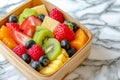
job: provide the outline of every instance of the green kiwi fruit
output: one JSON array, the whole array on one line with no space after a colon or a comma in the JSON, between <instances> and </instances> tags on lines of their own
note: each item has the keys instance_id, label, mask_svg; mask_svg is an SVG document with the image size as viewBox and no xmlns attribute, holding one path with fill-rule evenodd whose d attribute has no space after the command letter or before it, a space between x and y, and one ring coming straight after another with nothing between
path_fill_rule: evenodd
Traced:
<instances>
[{"instance_id":1,"label":"green kiwi fruit","mask_svg":"<svg viewBox=\"0 0 120 80\"><path fill-rule=\"evenodd\" d=\"M50 38L54 37L53 33L49 30L45 28L41 27L39 27L38 29L37 27L35 34L34 33L33 39L35 42L41 46L46 42L48 38Z\"/></svg>"},{"instance_id":2,"label":"green kiwi fruit","mask_svg":"<svg viewBox=\"0 0 120 80\"><path fill-rule=\"evenodd\" d=\"M23 12L20 14L19 21L20 25L23 21L23 20L30 16L35 15L33 16L38 16L38 13L34 10L29 8L25 8Z\"/></svg>"},{"instance_id":3,"label":"green kiwi fruit","mask_svg":"<svg viewBox=\"0 0 120 80\"><path fill-rule=\"evenodd\" d=\"M34 34L33 37L34 40L38 40L37 39L39 35L42 30L49 30L47 28L40 26L36 26L36 29Z\"/></svg>"},{"instance_id":4,"label":"green kiwi fruit","mask_svg":"<svg viewBox=\"0 0 120 80\"><path fill-rule=\"evenodd\" d=\"M45 53L48 57L50 60L55 60L61 53L61 48L60 44L58 40L54 38L49 38L46 43L42 44L44 45L42 46L45 51Z\"/></svg>"}]
</instances>

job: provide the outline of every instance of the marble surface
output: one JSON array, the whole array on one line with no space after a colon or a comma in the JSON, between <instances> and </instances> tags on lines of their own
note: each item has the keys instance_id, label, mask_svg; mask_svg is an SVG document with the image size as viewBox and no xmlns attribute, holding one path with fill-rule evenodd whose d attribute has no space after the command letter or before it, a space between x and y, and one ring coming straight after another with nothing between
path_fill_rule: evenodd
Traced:
<instances>
[{"instance_id":1,"label":"marble surface","mask_svg":"<svg viewBox=\"0 0 120 80\"><path fill-rule=\"evenodd\" d=\"M94 38L92 43L92 47L90 56L77 68L70 74L64 79L67 80L120 80L120 0L48 0L69 14L78 20L88 28L91 30L94 36ZM13 66L1 55L0 56L0 80L26 80L26 78ZM0 3L0 17L2 17L11 10L22 3L23 3L23 0L5 0L1 2Z\"/></svg>"}]
</instances>

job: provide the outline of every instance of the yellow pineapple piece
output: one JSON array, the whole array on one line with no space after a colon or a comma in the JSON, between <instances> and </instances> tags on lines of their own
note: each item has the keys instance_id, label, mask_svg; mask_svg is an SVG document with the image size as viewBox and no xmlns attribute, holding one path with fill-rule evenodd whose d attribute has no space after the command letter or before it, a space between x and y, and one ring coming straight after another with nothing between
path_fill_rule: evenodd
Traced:
<instances>
[{"instance_id":1,"label":"yellow pineapple piece","mask_svg":"<svg viewBox=\"0 0 120 80\"><path fill-rule=\"evenodd\" d=\"M44 67L41 71L40 69L40 73L46 75L50 75L57 71L63 64L61 60L53 60L55 61L51 61L51 63L46 67Z\"/></svg>"},{"instance_id":2,"label":"yellow pineapple piece","mask_svg":"<svg viewBox=\"0 0 120 80\"><path fill-rule=\"evenodd\" d=\"M42 74L46 75L50 75L54 73L58 70L59 70L62 65L69 59L69 57L67 53L64 49L61 49L61 53L56 59L56 60L51 61L49 65L48 66L43 68L40 72Z\"/></svg>"},{"instance_id":3,"label":"yellow pineapple piece","mask_svg":"<svg viewBox=\"0 0 120 80\"><path fill-rule=\"evenodd\" d=\"M43 27L45 27L53 32L54 32L54 31L58 24L61 24L59 22L47 16L45 16L43 23L40 25Z\"/></svg>"},{"instance_id":4,"label":"yellow pineapple piece","mask_svg":"<svg viewBox=\"0 0 120 80\"><path fill-rule=\"evenodd\" d=\"M69 56L65 49L62 48L62 54L67 58L69 58Z\"/></svg>"},{"instance_id":5,"label":"yellow pineapple piece","mask_svg":"<svg viewBox=\"0 0 120 80\"><path fill-rule=\"evenodd\" d=\"M54 69L54 70L58 70L63 64L64 63L60 60L55 60L51 62L48 66Z\"/></svg>"},{"instance_id":6,"label":"yellow pineapple piece","mask_svg":"<svg viewBox=\"0 0 120 80\"><path fill-rule=\"evenodd\" d=\"M52 68L47 66L48 67L44 67L41 71L40 69L40 73L46 75L50 75L54 73L56 71Z\"/></svg>"},{"instance_id":7,"label":"yellow pineapple piece","mask_svg":"<svg viewBox=\"0 0 120 80\"><path fill-rule=\"evenodd\" d=\"M40 6L36 6L30 9L36 10L38 14L43 14L47 16L48 16L48 13L46 9L45 5L38 5Z\"/></svg>"},{"instance_id":8,"label":"yellow pineapple piece","mask_svg":"<svg viewBox=\"0 0 120 80\"><path fill-rule=\"evenodd\" d=\"M50 64L54 64L59 67L61 67L63 64L64 63L60 60L53 60L53 62L52 60ZM49 66L49 65L48 64L48 66Z\"/></svg>"},{"instance_id":9,"label":"yellow pineapple piece","mask_svg":"<svg viewBox=\"0 0 120 80\"><path fill-rule=\"evenodd\" d=\"M57 60L61 60L64 64L66 62L68 58L65 57L64 54L60 54L57 58Z\"/></svg>"},{"instance_id":10,"label":"yellow pineapple piece","mask_svg":"<svg viewBox=\"0 0 120 80\"><path fill-rule=\"evenodd\" d=\"M48 67L50 67L56 71L59 69L59 66L55 64L49 64Z\"/></svg>"}]
</instances>

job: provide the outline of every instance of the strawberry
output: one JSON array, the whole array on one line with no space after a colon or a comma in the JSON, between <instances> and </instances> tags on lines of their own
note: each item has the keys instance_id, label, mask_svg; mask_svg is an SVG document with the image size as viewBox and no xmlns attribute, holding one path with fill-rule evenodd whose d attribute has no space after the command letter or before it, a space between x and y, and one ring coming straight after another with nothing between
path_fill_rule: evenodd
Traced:
<instances>
[{"instance_id":1,"label":"strawberry","mask_svg":"<svg viewBox=\"0 0 120 80\"><path fill-rule=\"evenodd\" d=\"M22 45L20 45L16 46L13 50L19 57L23 56L21 55L27 52L26 47Z\"/></svg>"},{"instance_id":2,"label":"strawberry","mask_svg":"<svg viewBox=\"0 0 120 80\"><path fill-rule=\"evenodd\" d=\"M17 30L18 31L22 31L20 28L19 24L11 22L7 22L9 23L5 23L7 24L5 25L11 29L13 29L13 28Z\"/></svg>"},{"instance_id":3,"label":"strawberry","mask_svg":"<svg viewBox=\"0 0 120 80\"><path fill-rule=\"evenodd\" d=\"M23 33L24 33L30 37L32 37L35 31L35 27L41 25L42 21L38 18L35 16L30 16L24 20L20 26L20 27L23 31Z\"/></svg>"},{"instance_id":4,"label":"strawberry","mask_svg":"<svg viewBox=\"0 0 120 80\"><path fill-rule=\"evenodd\" d=\"M56 39L59 39L57 40L61 42L61 40L66 39L69 41L70 41L74 40L75 34L67 25L62 23L63 24L58 25L54 32L54 35Z\"/></svg>"},{"instance_id":5,"label":"strawberry","mask_svg":"<svg viewBox=\"0 0 120 80\"><path fill-rule=\"evenodd\" d=\"M31 38L24 34L14 29L12 30L13 32L13 37L14 39L18 44L25 45L26 42L30 40L31 40Z\"/></svg>"},{"instance_id":6,"label":"strawberry","mask_svg":"<svg viewBox=\"0 0 120 80\"><path fill-rule=\"evenodd\" d=\"M38 61L41 56L44 55L44 51L41 46L34 44L36 45L33 45L30 49L29 47L28 53L32 58L34 61Z\"/></svg>"},{"instance_id":7,"label":"strawberry","mask_svg":"<svg viewBox=\"0 0 120 80\"><path fill-rule=\"evenodd\" d=\"M61 23L65 22L64 21L64 18L62 12L61 12L56 8L55 8L51 10L50 13L50 17L60 22Z\"/></svg>"},{"instance_id":8,"label":"strawberry","mask_svg":"<svg viewBox=\"0 0 120 80\"><path fill-rule=\"evenodd\" d=\"M25 30L22 32L30 37L32 37L35 31L36 27L34 26L27 26Z\"/></svg>"}]
</instances>

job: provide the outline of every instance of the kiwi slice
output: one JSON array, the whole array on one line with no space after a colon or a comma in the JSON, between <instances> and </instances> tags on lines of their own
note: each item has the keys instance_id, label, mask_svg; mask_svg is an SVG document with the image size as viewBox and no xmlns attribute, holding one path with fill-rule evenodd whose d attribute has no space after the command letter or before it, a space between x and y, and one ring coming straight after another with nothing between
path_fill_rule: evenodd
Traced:
<instances>
[{"instance_id":1,"label":"kiwi slice","mask_svg":"<svg viewBox=\"0 0 120 80\"><path fill-rule=\"evenodd\" d=\"M32 15L37 16L39 14L34 10L29 8L25 8L23 12L20 14L19 21L20 25L23 21L23 20Z\"/></svg>"},{"instance_id":2,"label":"kiwi slice","mask_svg":"<svg viewBox=\"0 0 120 80\"><path fill-rule=\"evenodd\" d=\"M36 26L36 30L34 35L33 38L34 40L38 40L37 39L41 31L45 30L49 30L47 28L40 26Z\"/></svg>"},{"instance_id":3,"label":"kiwi slice","mask_svg":"<svg viewBox=\"0 0 120 80\"><path fill-rule=\"evenodd\" d=\"M51 38L55 36L53 34L50 30L46 29L43 29L45 30L40 30L39 32L35 33L35 36L33 38L34 41L41 46L49 39L47 38Z\"/></svg>"},{"instance_id":4,"label":"kiwi slice","mask_svg":"<svg viewBox=\"0 0 120 80\"><path fill-rule=\"evenodd\" d=\"M48 57L50 60L55 60L61 53L61 48L60 44L58 40L54 38L49 38L45 44L42 45L44 46L42 46L45 51L45 53Z\"/></svg>"}]
</instances>

